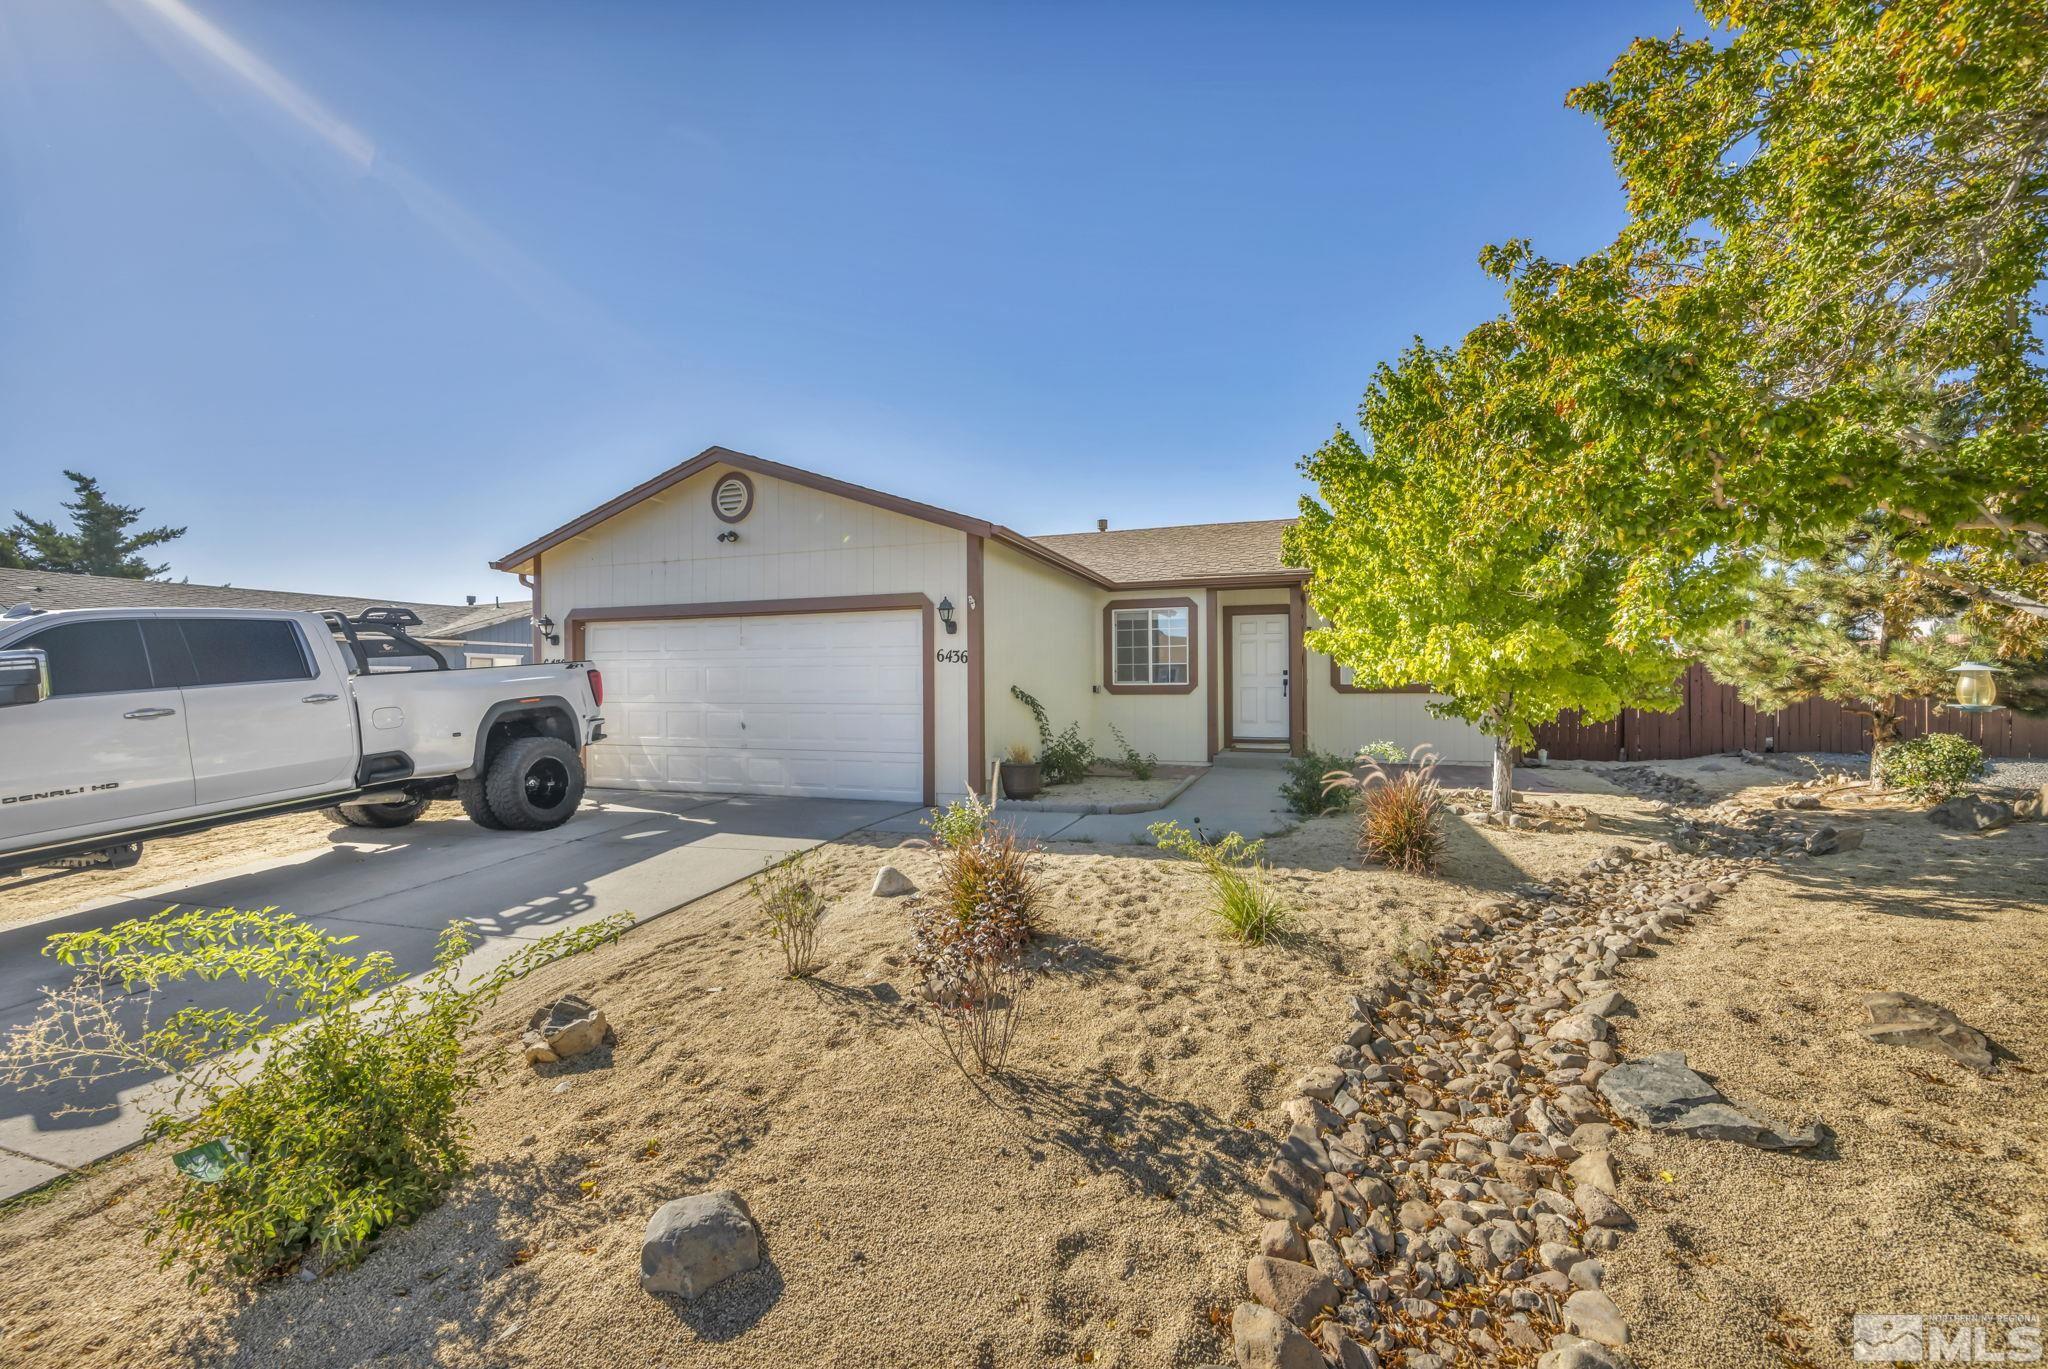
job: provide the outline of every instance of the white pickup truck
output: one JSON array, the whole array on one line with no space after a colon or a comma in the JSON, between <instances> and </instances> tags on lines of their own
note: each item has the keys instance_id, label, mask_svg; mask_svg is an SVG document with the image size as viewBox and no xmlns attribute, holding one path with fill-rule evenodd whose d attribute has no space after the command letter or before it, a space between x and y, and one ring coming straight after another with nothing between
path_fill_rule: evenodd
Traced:
<instances>
[{"instance_id":1,"label":"white pickup truck","mask_svg":"<svg viewBox=\"0 0 2048 1369\"><path fill-rule=\"evenodd\" d=\"M582 662L456 670L404 630L420 621L407 609L373 609L359 615L214 609L99 609L45 612L19 608L0 615L0 874L33 866L129 865L139 858L141 841L297 810L325 808L352 826L395 827L415 820L432 797L457 797L473 821L489 829L543 829L572 817L585 789L581 748L603 737L601 676Z\"/></svg>"}]
</instances>

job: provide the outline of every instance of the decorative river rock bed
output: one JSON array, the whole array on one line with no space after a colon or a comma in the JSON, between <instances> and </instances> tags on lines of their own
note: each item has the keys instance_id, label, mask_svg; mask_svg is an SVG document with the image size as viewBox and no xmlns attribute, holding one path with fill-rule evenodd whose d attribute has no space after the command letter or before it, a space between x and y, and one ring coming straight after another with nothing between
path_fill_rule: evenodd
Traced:
<instances>
[{"instance_id":1,"label":"decorative river rock bed","mask_svg":"<svg viewBox=\"0 0 2048 1369\"><path fill-rule=\"evenodd\" d=\"M1260 1249L1246 1270L1251 1297L1232 1314L1233 1353L1242 1369L1434 1369L1477 1361L1588 1369L1625 1364L1626 1324L1603 1287L1601 1254L1635 1224L1617 1196L1612 1120L1769 1147L1811 1147L1825 1138L1823 1129L1790 1130L1736 1108L1673 1051L1619 1063L1609 1019L1634 1011L1611 978L1620 960L1682 928L1761 862L1805 859L1860 845L1861 829L1839 831L1805 808L1757 810L1726 802L1707 809L1659 807L1672 829L1665 845L1638 851L1616 845L1573 878L1486 902L1438 936L1432 953L1394 967L1388 983L1350 1000L1354 1025L1329 1062L1303 1076L1284 1108L1291 1124L1262 1180ZM1655 798L1697 805L1706 795L1650 770L1612 777Z\"/></svg>"}]
</instances>

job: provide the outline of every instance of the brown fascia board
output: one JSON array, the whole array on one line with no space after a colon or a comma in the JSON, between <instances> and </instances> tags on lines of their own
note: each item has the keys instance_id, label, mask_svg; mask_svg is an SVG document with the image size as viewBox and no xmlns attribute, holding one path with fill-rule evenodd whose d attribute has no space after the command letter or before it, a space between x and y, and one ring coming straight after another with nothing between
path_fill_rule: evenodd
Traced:
<instances>
[{"instance_id":1,"label":"brown fascia board","mask_svg":"<svg viewBox=\"0 0 2048 1369\"><path fill-rule=\"evenodd\" d=\"M1010 528L715 445L568 522L490 564L492 569L516 573L541 553L595 527L643 501L703 471L721 465L775 478L975 535L992 538L1097 587L1110 590L1220 586L1225 588L1291 584L1307 578L1306 572L1123 582L1112 580Z\"/></svg>"}]
</instances>

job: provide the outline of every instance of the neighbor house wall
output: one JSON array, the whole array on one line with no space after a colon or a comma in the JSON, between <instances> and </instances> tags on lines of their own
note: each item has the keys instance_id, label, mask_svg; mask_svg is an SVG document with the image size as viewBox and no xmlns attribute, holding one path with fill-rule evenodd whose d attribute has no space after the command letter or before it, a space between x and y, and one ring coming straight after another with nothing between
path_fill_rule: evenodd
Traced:
<instances>
[{"instance_id":1,"label":"neighbor house wall","mask_svg":"<svg viewBox=\"0 0 2048 1369\"><path fill-rule=\"evenodd\" d=\"M537 613L553 619L563 642L546 648L546 659L561 660L573 644L565 628L572 610L919 593L935 604L950 598L961 630L950 636L938 628L937 647L967 654L967 536L956 529L761 474L753 474L753 508L736 525L720 521L711 505L711 490L727 469L715 466L621 511L588 531L541 553ZM939 660L934 669L936 795L941 801L965 794L968 775L968 670L964 660ZM739 541L721 544L717 538L731 530Z\"/></svg>"}]
</instances>

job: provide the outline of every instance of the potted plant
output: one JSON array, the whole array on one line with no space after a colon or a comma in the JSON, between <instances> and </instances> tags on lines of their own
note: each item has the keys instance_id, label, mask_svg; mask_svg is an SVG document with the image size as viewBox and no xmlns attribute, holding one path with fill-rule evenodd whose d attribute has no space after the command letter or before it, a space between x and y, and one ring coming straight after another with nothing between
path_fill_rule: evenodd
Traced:
<instances>
[{"instance_id":1,"label":"potted plant","mask_svg":"<svg viewBox=\"0 0 2048 1369\"><path fill-rule=\"evenodd\" d=\"M1004 797L1013 800L1028 800L1038 795L1043 787L1041 769L1028 748L1021 744L1011 746L1001 769L1001 781Z\"/></svg>"}]
</instances>

